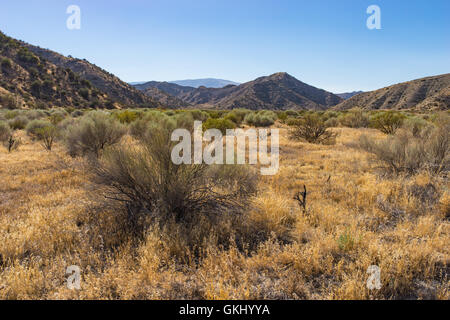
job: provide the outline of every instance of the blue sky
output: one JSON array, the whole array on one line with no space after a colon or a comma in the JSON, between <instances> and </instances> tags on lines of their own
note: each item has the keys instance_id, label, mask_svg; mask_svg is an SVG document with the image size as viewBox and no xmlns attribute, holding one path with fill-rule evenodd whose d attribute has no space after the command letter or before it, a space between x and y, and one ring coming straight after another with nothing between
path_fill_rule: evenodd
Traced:
<instances>
[{"instance_id":1,"label":"blue sky","mask_svg":"<svg viewBox=\"0 0 450 320\"><path fill-rule=\"evenodd\" d=\"M392 84L422 77L450 72L450 0L444 0L309 0L126 0L17 0L2 2L0 13L0 30L11 36L64 54L86 59L117 75L124 81L169 80L215 77L241 82L249 81L260 76L284 71L311 85L335 92L376 89ZM73 4L81 7L81 30L66 29L67 7ZM366 27L367 7L374 4L381 8L381 30L370 30Z\"/></svg>"}]
</instances>

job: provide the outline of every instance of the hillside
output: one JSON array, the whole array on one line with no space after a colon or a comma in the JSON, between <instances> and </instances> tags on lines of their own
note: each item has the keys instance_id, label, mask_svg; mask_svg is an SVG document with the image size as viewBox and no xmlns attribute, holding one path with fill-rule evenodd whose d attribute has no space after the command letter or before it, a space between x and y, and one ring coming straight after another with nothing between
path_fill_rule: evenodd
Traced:
<instances>
[{"instance_id":1,"label":"hillside","mask_svg":"<svg viewBox=\"0 0 450 320\"><path fill-rule=\"evenodd\" d=\"M298 80L286 73L277 73L270 76L260 78L237 86L233 85L228 85L222 88L210 88L202 87L196 88L179 86L174 84L157 82L150 82L136 87L150 95L148 88L153 87L173 95L187 103L204 107L214 107L226 109L245 108L256 110L261 109L268 109L281 110L294 109L323 110L335 105L342 101L341 98L327 91L310 86Z\"/></svg>"},{"instance_id":2,"label":"hillside","mask_svg":"<svg viewBox=\"0 0 450 320\"><path fill-rule=\"evenodd\" d=\"M338 110L343 110L355 107L360 107L367 110L388 109L393 109L398 110L405 109L428 110L447 110L450 106L450 74L445 74L434 76L410 81L394 85L377 90L369 92L362 93L344 101L334 108Z\"/></svg>"},{"instance_id":3,"label":"hillside","mask_svg":"<svg viewBox=\"0 0 450 320\"><path fill-rule=\"evenodd\" d=\"M93 86L104 92L113 100L121 103L127 106L137 106L156 107L161 105L150 97L144 94L129 84L122 81L114 75L87 61L70 57L66 57L58 53L28 44L22 43L26 47L35 54L45 59L59 67L65 69L69 69L76 73L81 78L90 81Z\"/></svg>"},{"instance_id":4,"label":"hillside","mask_svg":"<svg viewBox=\"0 0 450 320\"><path fill-rule=\"evenodd\" d=\"M52 51L39 48L7 36L0 32L0 106L11 108L45 108L59 106L78 108L111 108L132 106L137 107L157 107L162 105L131 86L125 83L113 75L86 61L64 56Z\"/></svg>"}]
</instances>

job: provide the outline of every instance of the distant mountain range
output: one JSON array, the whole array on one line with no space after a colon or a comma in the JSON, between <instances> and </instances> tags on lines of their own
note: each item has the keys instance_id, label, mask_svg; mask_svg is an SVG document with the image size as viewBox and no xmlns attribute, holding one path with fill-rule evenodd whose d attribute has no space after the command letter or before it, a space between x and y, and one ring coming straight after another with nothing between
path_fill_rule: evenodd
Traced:
<instances>
[{"instance_id":1,"label":"distant mountain range","mask_svg":"<svg viewBox=\"0 0 450 320\"><path fill-rule=\"evenodd\" d=\"M336 95L340 97L345 100L350 98L361 93L363 93L363 91L352 91L354 92L344 93L337 93Z\"/></svg>"},{"instance_id":2,"label":"distant mountain range","mask_svg":"<svg viewBox=\"0 0 450 320\"><path fill-rule=\"evenodd\" d=\"M286 73L277 73L270 76L262 77L252 81L239 85L228 85L222 88L190 87L181 86L177 84L162 82L150 82L135 86L145 93L149 95L149 88L156 88L174 96L191 105L201 106L206 108L210 107L214 107L226 109L241 108L246 108L255 110L262 109L287 110L288 109L305 109L324 110L339 103L343 100L332 93L314 87L306 84L298 80Z\"/></svg>"},{"instance_id":3,"label":"distant mountain range","mask_svg":"<svg viewBox=\"0 0 450 320\"><path fill-rule=\"evenodd\" d=\"M237 85L241 84L233 81L220 79L210 78L204 78L206 79L202 79L182 80L170 81L170 83L177 84L181 86L187 86L196 88L203 87L201 86L208 88L222 88L228 85Z\"/></svg>"},{"instance_id":4,"label":"distant mountain range","mask_svg":"<svg viewBox=\"0 0 450 320\"><path fill-rule=\"evenodd\" d=\"M304 83L284 72L258 78L252 81L240 84L226 80L215 79L184 80L173 82L161 82L153 81L131 85L122 81L116 76L85 60L68 57L47 49L43 49L9 37L0 32L0 107L11 107L45 108L57 106L80 108L125 108L129 107L166 108L220 108L224 109L245 108L255 110L267 109L276 110L294 109L299 110L344 110L359 106L367 110L387 109L448 110L450 106L450 74L444 74L406 82L369 92L358 92L335 94Z\"/></svg>"},{"instance_id":5,"label":"distant mountain range","mask_svg":"<svg viewBox=\"0 0 450 320\"><path fill-rule=\"evenodd\" d=\"M206 78L204 79L181 80L180 80L164 82L165 83L176 84L181 86L197 88L201 87L214 88L222 88L228 85L237 85L241 84L233 81L220 79L210 78ZM136 86L148 83L148 82L144 81L142 82L131 82L128 84L135 86ZM154 82L155 81L151 81L149 82Z\"/></svg>"}]
</instances>

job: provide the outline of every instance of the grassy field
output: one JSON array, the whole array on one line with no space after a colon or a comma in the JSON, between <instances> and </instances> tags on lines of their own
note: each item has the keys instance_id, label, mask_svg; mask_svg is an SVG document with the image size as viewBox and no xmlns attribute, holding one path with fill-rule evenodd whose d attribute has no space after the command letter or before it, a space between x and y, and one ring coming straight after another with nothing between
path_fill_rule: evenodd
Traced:
<instances>
[{"instance_id":1,"label":"grassy field","mask_svg":"<svg viewBox=\"0 0 450 320\"><path fill-rule=\"evenodd\" d=\"M24 131L18 131L23 143L18 150L11 153L0 147L0 299L449 299L450 226L449 221L450 199L448 179L423 172L407 176L386 174L381 164L368 153L349 146L363 133L375 139L382 139L384 134L374 129L333 128L339 134L335 145L318 145L288 140L287 127L276 122L280 129L280 169L276 175L261 178L258 183L258 193L251 200L245 222L270 236L263 239L253 248L243 249L236 245L218 246L213 229L201 242L200 253L189 252L183 245L183 234L151 227L138 242L122 229L123 211L120 206L105 201L100 188L90 181L86 159L69 157L61 143L57 142L50 153L37 141L32 141ZM71 265L81 266L81 290L69 290L66 286L66 268ZM372 264L381 269L381 289L369 290L366 284L369 275L367 271ZM308 191L305 211L292 197L302 189L305 184Z\"/></svg>"}]
</instances>

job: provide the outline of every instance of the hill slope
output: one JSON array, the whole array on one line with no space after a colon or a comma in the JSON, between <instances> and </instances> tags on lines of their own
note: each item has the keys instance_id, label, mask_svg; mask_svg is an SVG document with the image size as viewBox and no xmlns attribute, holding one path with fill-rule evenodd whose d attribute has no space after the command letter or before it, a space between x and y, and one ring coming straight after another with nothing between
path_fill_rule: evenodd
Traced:
<instances>
[{"instance_id":1,"label":"hill slope","mask_svg":"<svg viewBox=\"0 0 450 320\"><path fill-rule=\"evenodd\" d=\"M450 108L450 74L441 75L414 80L398 84L369 92L365 92L346 100L335 107L338 110L343 110L355 107L360 107L367 110L386 109L393 109L397 110L406 109L429 110L445 110Z\"/></svg>"},{"instance_id":2,"label":"hill slope","mask_svg":"<svg viewBox=\"0 0 450 320\"><path fill-rule=\"evenodd\" d=\"M150 97L144 94L129 84L122 81L117 77L95 65L88 62L89 61L64 56L58 53L52 51L28 44L22 43L26 47L35 54L45 59L59 67L65 69L69 69L76 73L81 78L90 81L93 86L104 92L113 100L128 106L137 106L156 107L161 105Z\"/></svg>"}]
</instances>

